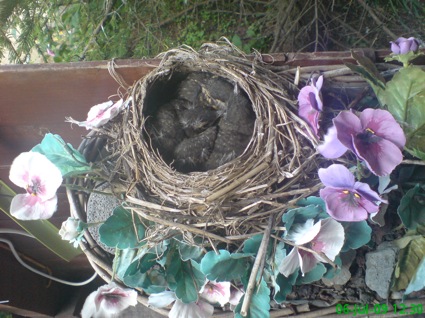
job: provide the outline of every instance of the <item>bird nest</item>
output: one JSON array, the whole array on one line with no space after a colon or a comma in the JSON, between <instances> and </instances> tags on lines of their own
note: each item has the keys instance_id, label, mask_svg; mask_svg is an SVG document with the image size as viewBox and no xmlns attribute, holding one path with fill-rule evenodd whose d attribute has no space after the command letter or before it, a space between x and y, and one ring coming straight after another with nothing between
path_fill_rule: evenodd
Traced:
<instances>
[{"instance_id":1,"label":"bird nest","mask_svg":"<svg viewBox=\"0 0 425 318\"><path fill-rule=\"evenodd\" d=\"M317 176L316 139L307 124L298 117L295 99L298 90L289 79L272 72L260 54L248 57L230 45L206 44L198 51L185 47L163 53L158 67L129 88L125 95L127 107L113 120L86 136L79 149L88 160L100 168L103 179L109 183L115 196L127 209L140 216L146 226L144 243L154 246L171 237L180 236L189 244L208 249L225 248L230 251L238 251L243 241L257 234L277 228L286 209L296 206L297 201L317 191L319 187ZM104 251L93 237L86 233L86 242L81 243L85 252L96 271L107 281L111 279L113 255ZM67 190L73 214L86 221L88 195L75 190ZM79 179L74 182L74 188L95 189L93 178ZM146 305L148 301L144 298L138 301ZM192 111L200 115L192 119ZM111 70L115 78L120 76Z\"/></svg>"},{"instance_id":2,"label":"bird nest","mask_svg":"<svg viewBox=\"0 0 425 318\"><path fill-rule=\"evenodd\" d=\"M198 53L188 48L171 50L163 54L159 67L133 85L129 91L127 99L129 105L122 116L95 134L99 138L106 138L105 148L108 154L108 159L103 166L111 184L118 183L126 190L125 200L127 207L152 223L147 229L146 242L155 244L179 232L183 233L185 238L204 237L214 246L221 242L238 246L241 240L264 230L271 215L276 225L284 210L314 191L318 182L310 172L317 169L315 161L315 141L307 125L297 116L293 99L294 89L291 82L269 71L258 56L248 59L229 46L205 45ZM182 118L185 111L193 111L206 118L203 124L197 119L190 120L192 126L185 124ZM218 105L211 106L211 99ZM254 119L249 120L251 112Z\"/></svg>"}]
</instances>

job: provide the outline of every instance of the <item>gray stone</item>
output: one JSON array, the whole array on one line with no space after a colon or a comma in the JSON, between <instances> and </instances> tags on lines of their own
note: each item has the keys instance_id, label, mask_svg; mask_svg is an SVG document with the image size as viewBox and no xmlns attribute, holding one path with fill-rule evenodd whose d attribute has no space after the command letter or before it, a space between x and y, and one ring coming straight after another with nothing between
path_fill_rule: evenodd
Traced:
<instances>
[{"instance_id":1,"label":"gray stone","mask_svg":"<svg viewBox=\"0 0 425 318\"><path fill-rule=\"evenodd\" d=\"M87 222L90 223L104 222L107 219L112 215L113 211L120 203L113 195L110 195L98 193L91 193L87 203ZM100 240L99 232L99 228L101 225L100 223L99 225L91 227L88 229L93 238L101 248L108 252L114 254L116 250L103 244ZM107 192L110 187L109 183L104 183L95 187L95 191L103 191Z\"/></svg>"},{"instance_id":2,"label":"gray stone","mask_svg":"<svg viewBox=\"0 0 425 318\"><path fill-rule=\"evenodd\" d=\"M366 264L365 283L369 288L377 293L380 298L387 299L389 296L389 292L392 274L394 270L395 265L397 258L398 248L395 247L388 244L383 245L385 246L380 246L376 251L370 252L366 254Z\"/></svg>"}]
</instances>

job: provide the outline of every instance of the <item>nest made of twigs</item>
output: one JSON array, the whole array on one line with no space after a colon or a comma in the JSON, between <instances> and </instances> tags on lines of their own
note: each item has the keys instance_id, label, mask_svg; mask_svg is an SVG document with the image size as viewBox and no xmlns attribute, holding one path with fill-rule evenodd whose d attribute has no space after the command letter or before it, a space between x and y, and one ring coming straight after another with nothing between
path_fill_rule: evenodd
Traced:
<instances>
[{"instance_id":1,"label":"nest made of twigs","mask_svg":"<svg viewBox=\"0 0 425 318\"><path fill-rule=\"evenodd\" d=\"M296 90L290 81L271 72L261 60L261 55L248 58L231 46L207 44L198 52L186 47L169 51L161 55L162 61L156 69L133 85L129 90L127 98L129 105L120 118L106 125L93 135L106 141L104 147L110 156L101 163L111 184L119 184L126 190L124 200L128 208L154 224L148 227L145 240L149 243L155 244L179 231L188 239L198 236L208 239L212 246L222 242L238 246L240 241L264 230L271 214L277 223L282 213L299 199L316 191L318 182L310 172L315 169L316 141L307 125L297 116L294 100ZM152 144L152 137L146 128L146 123L152 115L152 101L167 93L171 83L193 72L208 72L231 83L249 98L255 118L252 136L242 154L215 169L183 173L173 168Z\"/></svg>"}]
</instances>

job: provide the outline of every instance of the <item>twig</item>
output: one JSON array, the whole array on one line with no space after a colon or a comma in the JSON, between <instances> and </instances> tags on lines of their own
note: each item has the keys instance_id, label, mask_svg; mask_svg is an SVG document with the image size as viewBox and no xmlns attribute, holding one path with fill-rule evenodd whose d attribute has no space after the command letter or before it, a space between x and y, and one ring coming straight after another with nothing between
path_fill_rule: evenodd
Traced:
<instances>
[{"instance_id":1,"label":"twig","mask_svg":"<svg viewBox=\"0 0 425 318\"><path fill-rule=\"evenodd\" d=\"M257 285L257 274L262 272L264 267L267 250L268 244L270 237L271 231L273 224L273 215L270 215L267 229L265 231L255 260L249 280L246 290L245 296L242 305L240 313L245 318L248 314L249 307L254 290Z\"/></svg>"},{"instance_id":2,"label":"twig","mask_svg":"<svg viewBox=\"0 0 425 318\"><path fill-rule=\"evenodd\" d=\"M389 36L393 39L396 39L397 37L394 33L389 30L385 25L375 14L372 9L372 8L369 7L364 0L357 0L360 5L367 11L372 18L378 25L382 27L382 28L387 34Z\"/></svg>"},{"instance_id":3,"label":"twig","mask_svg":"<svg viewBox=\"0 0 425 318\"><path fill-rule=\"evenodd\" d=\"M80 60L81 61L85 59L85 56L89 48L94 41L97 35L100 31L102 29L103 25L107 19L110 12L115 2L115 0L108 0L107 3L105 10L105 13L103 18L96 28L93 32L87 44L83 50L81 55Z\"/></svg>"}]
</instances>

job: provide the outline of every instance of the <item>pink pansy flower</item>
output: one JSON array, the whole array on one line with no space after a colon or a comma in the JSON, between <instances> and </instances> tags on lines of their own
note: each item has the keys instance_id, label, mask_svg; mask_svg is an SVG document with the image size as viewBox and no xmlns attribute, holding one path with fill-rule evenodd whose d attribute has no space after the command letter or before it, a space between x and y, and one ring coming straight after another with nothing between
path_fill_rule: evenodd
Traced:
<instances>
[{"instance_id":1,"label":"pink pansy flower","mask_svg":"<svg viewBox=\"0 0 425 318\"><path fill-rule=\"evenodd\" d=\"M372 190L368 184L360 182L356 182L354 176L345 166L338 164L333 164L325 169L321 167L318 171L319 178L326 187L320 190L320 197L325 201L327 212L333 218L339 221L357 222L368 219L369 214L377 213L379 209L377 202L386 202L376 192Z\"/></svg>"},{"instance_id":2,"label":"pink pansy flower","mask_svg":"<svg viewBox=\"0 0 425 318\"><path fill-rule=\"evenodd\" d=\"M158 308L163 308L168 306L174 303L169 313L168 318L179 318L183 317L188 318L209 318L213 316L214 308L212 305L207 302L200 299L196 302L184 303L178 299L176 297L175 293L171 291L166 291L159 293L149 295L148 302L149 306L152 306Z\"/></svg>"},{"instance_id":3,"label":"pink pansy flower","mask_svg":"<svg viewBox=\"0 0 425 318\"><path fill-rule=\"evenodd\" d=\"M95 128L98 128L106 123L118 115L118 114L125 106L123 99L121 99L115 103L111 101L106 102L92 106L88 113L87 120L82 122L76 121L71 118L67 118L67 121L73 123L77 124L78 126L85 127L87 130Z\"/></svg>"},{"instance_id":4,"label":"pink pansy flower","mask_svg":"<svg viewBox=\"0 0 425 318\"><path fill-rule=\"evenodd\" d=\"M10 213L16 218L23 220L47 219L51 217L56 210L57 206L57 199L56 192L62 181L62 176L60 170L45 156L36 152L24 152L14 159L10 170L9 177L12 182L18 186L26 189L27 193L16 195L12 200L10 209Z\"/></svg>"},{"instance_id":5,"label":"pink pansy flower","mask_svg":"<svg viewBox=\"0 0 425 318\"><path fill-rule=\"evenodd\" d=\"M230 302L231 308L232 308L236 307L239 304L240 300L244 294L242 290L242 286L241 288L236 288L232 286L231 285L229 304Z\"/></svg>"},{"instance_id":6,"label":"pink pansy flower","mask_svg":"<svg viewBox=\"0 0 425 318\"><path fill-rule=\"evenodd\" d=\"M222 306L229 302L230 298L230 282L217 282L209 281L201 288L200 293L202 298L213 304L219 303L221 307Z\"/></svg>"},{"instance_id":7,"label":"pink pansy flower","mask_svg":"<svg viewBox=\"0 0 425 318\"><path fill-rule=\"evenodd\" d=\"M320 91L323 83L323 76L321 76L315 81L313 80L311 84L302 88L299 93L298 98L299 108L298 115L302 118L310 125L314 132L316 136L318 136L319 122L319 117L320 113L323 109L323 105Z\"/></svg>"},{"instance_id":8,"label":"pink pansy flower","mask_svg":"<svg viewBox=\"0 0 425 318\"><path fill-rule=\"evenodd\" d=\"M118 317L117 315L126 309L130 306L135 306L137 303L137 293L135 290L131 289L122 288L113 282L109 284L98 287L97 291L92 292L86 299L81 312L81 318L107 318Z\"/></svg>"},{"instance_id":9,"label":"pink pansy flower","mask_svg":"<svg viewBox=\"0 0 425 318\"><path fill-rule=\"evenodd\" d=\"M330 260L334 261L336 256L338 255L344 243L344 230L341 224L331 218L320 220L314 224L314 219L309 219L303 224L293 226L285 238L294 242L295 245L289 254L283 260L279 267L279 272L287 277L300 268L303 276L314 268L318 262L327 262L327 260L318 254L309 252L298 247L303 245L317 252L322 253L327 256Z\"/></svg>"}]
</instances>

